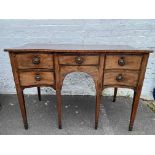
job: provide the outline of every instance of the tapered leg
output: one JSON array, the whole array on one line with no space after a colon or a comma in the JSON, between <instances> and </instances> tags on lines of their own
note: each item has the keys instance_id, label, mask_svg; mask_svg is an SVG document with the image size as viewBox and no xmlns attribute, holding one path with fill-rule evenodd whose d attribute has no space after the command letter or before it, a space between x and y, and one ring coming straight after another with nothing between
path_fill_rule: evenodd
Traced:
<instances>
[{"instance_id":1,"label":"tapered leg","mask_svg":"<svg viewBox=\"0 0 155 155\"><path fill-rule=\"evenodd\" d=\"M61 117L62 119L62 103L61 92L62 84L63 82L61 78L62 78L61 75L60 70L59 59L57 55L56 54L54 60L55 64L54 62L55 66L55 70L56 84L55 86L56 90L57 104L58 121L58 128L61 129L62 129L62 122Z\"/></svg>"},{"instance_id":2,"label":"tapered leg","mask_svg":"<svg viewBox=\"0 0 155 155\"><path fill-rule=\"evenodd\" d=\"M96 105L95 118L95 129L99 128L98 127L98 124L100 111L100 107L101 95L101 89L100 84L97 84L96 89Z\"/></svg>"},{"instance_id":3,"label":"tapered leg","mask_svg":"<svg viewBox=\"0 0 155 155\"><path fill-rule=\"evenodd\" d=\"M138 107L140 97L140 93L141 91L136 92L135 90L134 92L133 101L131 113L130 119L129 130L130 131L132 131L134 123L134 122L136 115Z\"/></svg>"},{"instance_id":4,"label":"tapered leg","mask_svg":"<svg viewBox=\"0 0 155 155\"><path fill-rule=\"evenodd\" d=\"M119 88L115 87L114 90L113 102L117 101L116 100L117 93L118 89Z\"/></svg>"},{"instance_id":5,"label":"tapered leg","mask_svg":"<svg viewBox=\"0 0 155 155\"><path fill-rule=\"evenodd\" d=\"M40 87L37 87L38 94L38 98L40 102L41 100L41 92Z\"/></svg>"},{"instance_id":6,"label":"tapered leg","mask_svg":"<svg viewBox=\"0 0 155 155\"><path fill-rule=\"evenodd\" d=\"M19 103L22 116L24 125L25 130L26 129L28 129L28 125L27 118L26 110L24 97L23 90L22 91L19 87L17 90L17 94Z\"/></svg>"},{"instance_id":7,"label":"tapered leg","mask_svg":"<svg viewBox=\"0 0 155 155\"><path fill-rule=\"evenodd\" d=\"M100 94L96 94L96 106L95 119L95 129L99 128L98 127L98 124L100 111L100 105L101 95Z\"/></svg>"},{"instance_id":8,"label":"tapered leg","mask_svg":"<svg viewBox=\"0 0 155 155\"><path fill-rule=\"evenodd\" d=\"M62 129L62 120L61 122L62 116L62 103L61 94L61 90L59 89L60 90L56 90L57 101L57 105L58 119L58 128L61 129Z\"/></svg>"}]
</instances>

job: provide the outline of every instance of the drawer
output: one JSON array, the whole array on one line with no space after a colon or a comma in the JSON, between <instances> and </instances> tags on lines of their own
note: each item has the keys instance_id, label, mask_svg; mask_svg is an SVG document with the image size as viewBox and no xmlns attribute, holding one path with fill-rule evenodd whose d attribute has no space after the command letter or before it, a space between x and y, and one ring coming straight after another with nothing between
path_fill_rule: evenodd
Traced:
<instances>
[{"instance_id":1,"label":"drawer","mask_svg":"<svg viewBox=\"0 0 155 155\"><path fill-rule=\"evenodd\" d=\"M41 85L53 85L54 83L54 76L53 72L20 72L19 74L20 82L21 86L26 86Z\"/></svg>"},{"instance_id":2,"label":"drawer","mask_svg":"<svg viewBox=\"0 0 155 155\"><path fill-rule=\"evenodd\" d=\"M139 70L141 65L142 57L143 56L133 55L107 55L106 60L105 69L128 69Z\"/></svg>"},{"instance_id":3,"label":"drawer","mask_svg":"<svg viewBox=\"0 0 155 155\"><path fill-rule=\"evenodd\" d=\"M138 72L136 71L129 71L121 70L115 71L117 70L113 71L109 70L110 71L106 71L104 75L104 85L113 86L111 85L116 86L114 85L123 86L128 86L133 87L137 85L138 77Z\"/></svg>"},{"instance_id":4,"label":"drawer","mask_svg":"<svg viewBox=\"0 0 155 155\"><path fill-rule=\"evenodd\" d=\"M76 55L68 56L61 55L60 57L59 55L59 63L62 65L98 65L99 63L99 56L85 56L81 55L83 56L79 55L80 56Z\"/></svg>"},{"instance_id":5,"label":"drawer","mask_svg":"<svg viewBox=\"0 0 155 155\"><path fill-rule=\"evenodd\" d=\"M19 69L35 68L47 68L52 69L53 67L53 55L49 54L41 54L28 53L24 54L18 54L16 55L17 65Z\"/></svg>"}]
</instances>

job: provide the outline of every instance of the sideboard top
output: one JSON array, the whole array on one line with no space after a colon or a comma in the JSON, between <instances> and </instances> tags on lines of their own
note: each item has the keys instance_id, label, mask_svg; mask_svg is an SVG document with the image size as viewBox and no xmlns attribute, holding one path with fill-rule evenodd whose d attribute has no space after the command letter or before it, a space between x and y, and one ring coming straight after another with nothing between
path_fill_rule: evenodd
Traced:
<instances>
[{"instance_id":1,"label":"sideboard top","mask_svg":"<svg viewBox=\"0 0 155 155\"><path fill-rule=\"evenodd\" d=\"M97 52L101 53L108 52L119 52L117 53L124 52L131 52L144 53L148 53L153 52L152 50L142 49L136 49L130 46L126 45L93 45L71 44L25 44L25 45L18 47L4 49L4 51L13 52L35 52L39 51L54 52L88 52Z\"/></svg>"}]
</instances>

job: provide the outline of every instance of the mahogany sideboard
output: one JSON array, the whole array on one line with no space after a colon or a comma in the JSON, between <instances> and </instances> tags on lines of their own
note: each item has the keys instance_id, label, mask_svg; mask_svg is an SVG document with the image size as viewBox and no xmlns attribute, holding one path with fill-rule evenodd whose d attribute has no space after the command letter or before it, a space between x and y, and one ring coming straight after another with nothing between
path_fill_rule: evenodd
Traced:
<instances>
[{"instance_id":1,"label":"mahogany sideboard","mask_svg":"<svg viewBox=\"0 0 155 155\"><path fill-rule=\"evenodd\" d=\"M37 87L38 91L39 100L41 100L40 89L41 86L49 86L56 90L57 102L58 124L59 129L63 128L61 119L62 115L62 111L61 90L64 78L68 73L75 72L84 72L90 74L95 82L96 94L95 124L95 129L97 129L98 125L100 109L100 103L102 92L105 88L110 87L114 87L114 97L113 101L115 101L118 87L124 88L128 88L133 89L134 93L131 113L129 126L129 130L132 130L139 102L141 92L146 69L149 53L153 51L147 50L135 49L129 46L119 46L111 45L113 46L101 45L90 45L56 44L27 44L21 47L6 49L4 50L9 52L17 93L18 98L21 112L25 129L28 129L28 126L26 110L23 91L26 88L33 87Z\"/></svg>"}]
</instances>

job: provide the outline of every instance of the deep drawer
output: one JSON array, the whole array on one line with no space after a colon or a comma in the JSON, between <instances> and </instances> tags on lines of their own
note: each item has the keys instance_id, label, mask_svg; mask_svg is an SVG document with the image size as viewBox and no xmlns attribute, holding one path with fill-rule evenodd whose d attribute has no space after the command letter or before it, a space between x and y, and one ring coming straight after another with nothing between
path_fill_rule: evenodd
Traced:
<instances>
[{"instance_id":1,"label":"deep drawer","mask_svg":"<svg viewBox=\"0 0 155 155\"><path fill-rule=\"evenodd\" d=\"M20 82L21 86L26 86L41 85L53 85L54 83L54 76L53 72L20 72L19 74Z\"/></svg>"},{"instance_id":2,"label":"deep drawer","mask_svg":"<svg viewBox=\"0 0 155 155\"><path fill-rule=\"evenodd\" d=\"M104 75L104 85L119 86L126 86L135 87L137 85L138 79L138 72L134 71L125 71L123 70L113 71L109 70L111 71L106 71Z\"/></svg>"}]
</instances>

